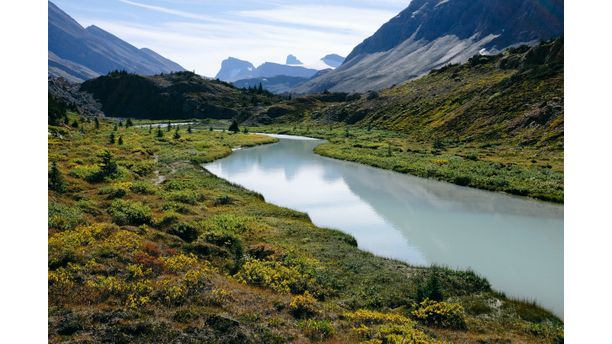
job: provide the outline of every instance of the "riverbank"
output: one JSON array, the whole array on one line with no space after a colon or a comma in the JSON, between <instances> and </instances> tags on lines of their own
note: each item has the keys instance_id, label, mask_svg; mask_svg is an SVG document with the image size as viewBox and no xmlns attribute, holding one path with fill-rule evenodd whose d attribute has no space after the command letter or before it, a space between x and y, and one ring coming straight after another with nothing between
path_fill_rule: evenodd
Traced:
<instances>
[{"instance_id":1,"label":"riverbank","mask_svg":"<svg viewBox=\"0 0 612 344\"><path fill-rule=\"evenodd\" d=\"M413 338L415 342L508 340L526 342L549 342L562 338L562 322L537 306L511 300L491 290L487 282L471 273L439 268L419 268L375 256L357 249L354 238L340 232L316 227L305 214L266 203L261 196L218 178L202 170L198 165L231 154L232 148L274 142L273 137L217 132L195 126L190 134L185 128L166 130L118 127L114 132L111 123L102 121L98 130L93 123L81 122L80 128L50 127L49 161L57 164L65 187L49 193L49 337L51 341L69 340L160 341L184 340L223 342L299 342L321 340L344 342ZM425 297L442 301L417 305ZM165 177L159 185L154 184L160 175ZM104 158L98 155L107 150L111 153Z\"/></svg>"},{"instance_id":2,"label":"riverbank","mask_svg":"<svg viewBox=\"0 0 612 344\"><path fill-rule=\"evenodd\" d=\"M315 153L332 158L356 162L376 167L476 188L491 191L498 191L562 204L564 198L563 169L563 152L558 150L507 145L500 141L480 142L461 142L416 140L405 134L397 132L340 125L327 126L302 124L298 126L278 125L258 127L249 129L267 133L276 133L309 136L324 139L328 142L316 147Z\"/></svg>"}]
</instances>

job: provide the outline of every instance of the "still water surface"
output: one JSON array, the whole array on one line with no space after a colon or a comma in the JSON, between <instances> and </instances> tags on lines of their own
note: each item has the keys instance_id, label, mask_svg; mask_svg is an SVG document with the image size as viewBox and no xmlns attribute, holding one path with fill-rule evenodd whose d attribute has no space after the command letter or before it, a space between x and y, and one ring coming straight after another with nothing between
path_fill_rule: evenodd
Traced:
<instances>
[{"instance_id":1,"label":"still water surface","mask_svg":"<svg viewBox=\"0 0 612 344\"><path fill-rule=\"evenodd\" d=\"M306 138L276 135L281 139L279 143L240 150L225 158L203 166L213 174L262 194L268 202L308 213L315 224L324 227L336 228L355 236L360 248L382 256L394 258L416 265L438 264L460 269L470 269L487 278L495 289L503 291L509 296L535 301L563 318L563 207L547 203L459 186L323 157L313 154L312 149L324 141Z\"/></svg>"}]
</instances>

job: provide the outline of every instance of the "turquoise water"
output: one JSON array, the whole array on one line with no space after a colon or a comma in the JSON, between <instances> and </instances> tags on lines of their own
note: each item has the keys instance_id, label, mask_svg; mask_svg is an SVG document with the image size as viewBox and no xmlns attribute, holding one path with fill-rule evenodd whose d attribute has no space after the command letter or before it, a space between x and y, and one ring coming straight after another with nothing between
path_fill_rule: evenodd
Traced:
<instances>
[{"instance_id":1,"label":"turquoise water","mask_svg":"<svg viewBox=\"0 0 612 344\"><path fill-rule=\"evenodd\" d=\"M438 264L460 269L470 269L487 278L495 289L505 292L508 296L532 300L563 318L563 206L459 186L323 157L314 154L311 149L324 141L279 135L280 143L239 150L225 158L203 166L213 174L262 194L268 202L308 213L313 222L319 226L339 229L354 236L360 248L382 256L398 259L414 265Z\"/></svg>"}]
</instances>

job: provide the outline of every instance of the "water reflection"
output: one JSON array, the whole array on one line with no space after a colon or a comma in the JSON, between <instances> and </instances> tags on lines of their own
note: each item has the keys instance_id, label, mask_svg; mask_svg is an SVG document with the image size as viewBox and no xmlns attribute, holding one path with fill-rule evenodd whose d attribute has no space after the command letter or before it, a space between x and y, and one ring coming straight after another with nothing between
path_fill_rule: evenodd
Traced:
<instances>
[{"instance_id":1,"label":"water reflection","mask_svg":"<svg viewBox=\"0 0 612 344\"><path fill-rule=\"evenodd\" d=\"M563 315L563 207L501 194L472 189L317 156L311 150L322 141L312 140L281 139L280 143L237 151L227 158L205 165L208 170L221 177L263 194L267 201L308 213L316 225L340 229L353 235L361 248L383 256L395 258L417 265L441 264L456 268L470 268L487 277L494 287L513 296L536 300L559 315Z\"/></svg>"}]
</instances>

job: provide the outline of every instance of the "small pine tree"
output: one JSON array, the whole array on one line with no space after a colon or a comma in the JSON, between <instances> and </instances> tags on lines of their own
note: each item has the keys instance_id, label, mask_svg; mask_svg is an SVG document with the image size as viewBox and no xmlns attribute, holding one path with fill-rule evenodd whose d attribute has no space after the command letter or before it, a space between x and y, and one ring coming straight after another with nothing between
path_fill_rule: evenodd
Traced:
<instances>
[{"instance_id":1,"label":"small pine tree","mask_svg":"<svg viewBox=\"0 0 612 344\"><path fill-rule=\"evenodd\" d=\"M148 133L151 134L152 132L152 125L150 125L149 128Z\"/></svg>"},{"instance_id":2,"label":"small pine tree","mask_svg":"<svg viewBox=\"0 0 612 344\"><path fill-rule=\"evenodd\" d=\"M122 121L119 122L119 127L123 127L124 126Z\"/></svg>"},{"instance_id":3,"label":"small pine tree","mask_svg":"<svg viewBox=\"0 0 612 344\"><path fill-rule=\"evenodd\" d=\"M243 128L243 133L246 134L249 132L248 128L246 127Z\"/></svg>"},{"instance_id":4,"label":"small pine tree","mask_svg":"<svg viewBox=\"0 0 612 344\"><path fill-rule=\"evenodd\" d=\"M114 132L111 132L109 136L109 143L111 144L115 144L115 136Z\"/></svg>"},{"instance_id":5,"label":"small pine tree","mask_svg":"<svg viewBox=\"0 0 612 344\"><path fill-rule=\"evenodd\" d=\"M213 126L209 127L209 131L212 132L213 131L213 127L211 127Z\"/></svg>"},{"instance_id":6,"label":"small pine tree","mask_svg":"<svg viewBox=\"0 0 612 344\"><path fill-rule=\"evenodd\" d=\"M79 128L79 124L77 120L75 118L71 124L72 127L75 128Z\"/></svg>"},{"instance_id":7,"label":"small pine tree","mask_svg":"<svg viewBox=\"0 0 612 344\"><path fill-rule=\"evenodd\" d=\"M156 136L159 138L163 138L164 134L162 130L161 131L161 126L158 126L157 128L157 132Z\"/></svg>"},{"instance_id":8,"label":"small pine tree","mask_svg":"<svg viewBox=\"0 0 612 344\"><path fill-rule=\"evenodd\" d=\"M259 87L258 85L257 93L259 94L263 93L263 89L262 84L263 83L259 82Z\"/></svg>"},{"instance_id":9,"label":"small pine tree","mask_svg":"<svg viewBox=\"0 0 612 344\"><path fill-rule=\"evenodd\" d=\"M95 125L95 129L99 129L100 127L100 123L98 118L96 116L94 120Z\"/></svg>"},{"instance_id":10,"label":"small pine tree","mask_svg":"<svg viewBox=\"0 0 612 344\"><path fill-rule=\"evenodd\" d=\"M190 135L192 133L192 129L191 125L188 125L187 131Z\"/></svg>"},{"instance_id":11,"label":"small pine tree","mask_svg":"<svg viewBox=\"0 0 612 344\"><path fill-rule=\"evenodd\" d=\"M345 137L347 137L347 139L350 135L349 129L347 128L345 128Z\"/></svg>"},{"instance_id":12,"label":"small pine tree","mask_svg":"<svg viewBox=\"0 0 612 344\"><path fill-rule=\"evenodd\" d=\"M119 136L118 143L119 145L123 145L124 142L122 136Z\"/></svg>"},{"instance_id":13,"label":"small pine tree","mask_svg":"<svg viewBox=\"0 0 612 344\"><path fill-rule=\"evenodd\" d=\"M107 150L105 152L101 154L100 171L103 177L108 177L112 176L116 174L118 170L118 168L117 164L113 158L112 154Z\"/></svg>"},{"instance_id":14,"label":"small pine tree","mask_svg":"<svg viewBox=\"0 0 612 344\"><path fill-rule=\"evenodd\" d=\"M168 122L167 125L167 131L169 132L171 129L171 122Z\"/></svg>"},{"instance_id":15,"label":"small pine tree","mask_svg":"<svg viewBox=\"0 0 612 344\"><path fill-rule=\"evenodd\" d=\"M173 136L174 139L176 140L180 139L181 135L179 133L179 128L177 125L175 132Z\"/></svg>"},{"instance_id":16,"label":"small pine tree","mask_svg":"<svg viewBox=\"0 0 612 344\"><path fill-rule=\"evenodd\" d=\"M233 120L228 130L232 132L236 133L240 131L238 124L236 120Z\"/></svg>"},{"instance_id":17,"label":"small pine tree","mask_svg":"<svg viewBox=\"0 0 612 344\"><path fill-rule=\"evenodd\" d=\"M115 123L113 127L113 131L117 131L118 129L117 123Z\"/></svg>"},{"instance_id":18,"label":"small pine tree","mask_svg":"<svg viewBox=\"0 0 612 344\"><path fill-rule=\"evenodd\" d=\"M62 175L58 167L57 168L57 163L54 161L52 164L51 169L48 174L48 187L49 189L57 192L62 193L65 191L65 183Z\"/></svg>"},{"instance_id":19,"label":"small pine tree","mask_svg":"<svg viewBox=\"0 0 612 344\"><path fill-rule=\"evenodd\" d=\"M391 145L392 144L388 143L388 147L387 156L390 156L388 157L392 156L392 150Z\"/></svg>"},{"instance_id":20,"label":"small pine tree","mask_svg":"<svg viewBox=\"0 0 612 344\"><path fill-rule=\"evenodd\" d=\"M130 119L132 118L128 118L126 122L126 127L132 127L134 125L132 120Z\"/></svg>"}]
</instances>

